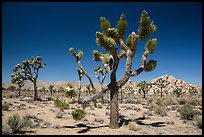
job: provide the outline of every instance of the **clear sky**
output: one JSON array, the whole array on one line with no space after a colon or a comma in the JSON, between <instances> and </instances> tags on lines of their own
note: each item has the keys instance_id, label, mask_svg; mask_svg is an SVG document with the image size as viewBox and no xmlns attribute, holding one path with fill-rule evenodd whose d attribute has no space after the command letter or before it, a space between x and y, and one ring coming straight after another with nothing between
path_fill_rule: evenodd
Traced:
<instances>
[{"instance_id":1,"label":"clear sky","mask_svg":"<svg viewBox=\"0 0 204 137\"><path fill-rule=\"evenodd\" d=\"M90 2L58 2L4 2L2 5L2 82L9 82L11 79L10 75L15 65L22 62L25 59L30 59L34 56L42 56L42 61L47 63L46 67L40 70L38 80L50 81L78 81L78 77L76 69L77 65L74 58L69 52L69 48L72 47L76 50L80 49L84 51L84 56L81 62L87 72L92 78L94 82L98 82L94 75L94 68L102 63L94 62L92 51L96 49L104 53L106 52L96 44L96 31L101 31L99 18L103 16L111 22L111 27L115 27L120 15L124 13L128 22L127 37L133 30L137 33L141 11L146 10L151 18L157 26L158 30L151 38L157 38L158 43L156 51L147 58L158 60L157 68L151 72L145 72L131 79L132 81L139 82L144 80L149 81L152 79L166 74L175 76L178 79L182 79L191 84L202 85L202 18L202 3L190 2L181 3L175 2L151 2ZM140 41L137 46L138 50L133 61L133 70L137 69L140 65L142 55L145 43ZM124 73L125 60L123 58L120 62L117 72L117 79L120 79ZM88 81L84 76L83 82L87 83ZM109 76L105 82L109 83Z\"/></svg>"}]
</instances>

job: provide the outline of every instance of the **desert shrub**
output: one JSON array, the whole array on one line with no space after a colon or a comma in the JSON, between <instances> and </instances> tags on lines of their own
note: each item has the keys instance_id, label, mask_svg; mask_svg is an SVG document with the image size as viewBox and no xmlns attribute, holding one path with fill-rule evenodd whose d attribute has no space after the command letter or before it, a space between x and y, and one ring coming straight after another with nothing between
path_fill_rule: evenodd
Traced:
<instances>
[{"instance_id":1,"label":"desert shrub","mask_svg":"<svg viewBox=\"0 0 204 137\"><path fill-rule=\"evenodd\" d=\"M128 124L129 130L133 130L136 131L137 130L136 123L134 122L129 122Z\"/></svg>"},{"instance_id":2,"label":"desert shrub","mask_svg":"<svg viewBox=\"0 0 204 137\"><path fill-rule=\"evenodd\" d=\"M75 120L79 120L85 117L86 114L84 110L80 109L74 109L71 113L73 117Z\"/></svg>"},{"instance_id":3,"label":"desert shrub","mask_svg":"<svg viewBox=\"0 0 204 137\"><path fill-rule=\"evenodd\" d=\"M8 111L9 107L9 104L7 103L3 103L2 106L3 111Z\"/></svg>"},{"instance_id":4,"label":"desert shrub","mask_svg":"<svg viewBox=\"0 0 204 137\"><path fill-rule=\"evenodd\" d=\"M202 128L202 116L197 116L199 115L195 116L195 120L197 125L201 130Z\"/></svg>"},{"instance_id":5,"label":"desert shrub","mask_svg":"<svg viewBox=\"0 0 204 137\"><path fill-rule=\"evenodd\" d=\"M153 111L154 107L157 106L159 106L153 102L149 104L149 110L152 111Z\"/></svg>"},{"instance_id":6,"label":"desert shrub","mask_svg":"<svg viewBox=\"0 0 204 137\"><path fill-rule=\"evenodd\" d=\"M150 99L150 96L147 100L147 104L148 104L152 103L154 99L151 97Z\"/></svg>"},{"instance_id":7,"label":"desert shrub","mask_svg":"<svg viewBox=\"0 0 204 137\"><path fill-rule=\"evenodd\" d=\"M68 109L69 105L67 104L65 100L61 100L58 98L57 97L54 101L54 105L62 111L64 111L64 109Z\"/></svg>"},{"instance_id":8,"label":"desert shrub","mask_svg":"<svg viewBox=\"0 0 204 137\"><path fill-rule=\"evenodd\" d=\"M197 116L198 115L202 115L202 106L196 106L194 109L194 110Z\"/></svg>"},{"instance_id":9,"label":"desert shrub","mask_svg":"<svg viewBox=\"0 0 204 137\"><path fill-rule=\"evenodd\" d=\"M160 106L163 106L164 104L163 100L161 99L163 98L158 97L155 99L155 103Z\"/></svg>"},{"instance_id":10,"label":"desert shrub","mask_svg":"<svg viewBox=\"0 0 204 137\"><path fill-rule=\"evenodd\" d=\"M170 96L165 96L163 102L165 106L174 105L176 105L178 103L175 99Z\"/></svg>"},{"instance_id":11,"label":"desert shrub","mask_svg":"<svg viewBox=\"0 0 204 137\"><path fill-rule=\"evenodd\" d=\"M181 96L183 97L178 98L178 100L177 100L180 105L182 105L187 104L188 100L189 99L185 96Z\"/></svg>"},{"instance_id":12,"label":"desert shrub","mask_svg":"<svg viewBox=\"0 0 204 137\"><path fill-rule=\"evenodd\" d=\"M158 114L163 117L163 116L167 116L167 112L164 106L158 106L158 105L154 107L154 110L155 114Z\"/></svg>"},{"instance_id":13,"label":"desert shrub","mask_svg":"<svg viewBox=\"0 0 204 137\"><path fill-rule=\"evenodd\" d=\"M141 98L133 97L135 96L132 96L128 97L128 98L124 100L124 103L137 104L141 104L142 103L142 99Z\"/></svg>"},{"instance_id":14,"label":"desert shrub","mask_svg":"<svg viewBox=\"0 0 204 137\"><path fill-rule=\"evenodd\" d=\"M18 133L24 128L26 128L32 125L32 121L26 118L21 119L19 115L17 114L13 114L13 116L10 116L8 120L8 124L10 127L13 133Z\"/></svg>"},{"instance_id":15,"label":"desert shrub","mask_svg":"<svg viewBox=\"0 0 204 137\"><path fill-rule=\"evenodd\" d=\"M58 90L59 93L61 93L65 92L65 89L62 87L61 86Z\"/></svg>"},{"instance_id":16,"label":"desert shrub","mask_svg":"<svg viewBox=\"0 0 204 137\"><path fill-rule=\"evenodd\" d=\"M199 105L199 100L195 97L189 97L187 101L188 104L196 106L197 105Z\"/></svg>"},{"instance_id":17,"label":"desert shrub","mask_svg":"<svg viewBox=\"0 0 204 137\"><path fill-rule=\"evenodd\" d=\"M12 133L12 131L10 127L6 124L4 125L2 125L2 135L11 135Z\"/></svg>"},{"instance_id":18,"label":"desert shrub","mask_svg":"<svg viewBox=\"0 0 204 137\"><path fill-rule=\"evenodd\" d=\"M193 119L195 115L195 111L193 109L191 105L185 104L187 105L185 105L179 109L179 112L182 120L183 119L192 120Z\"/></svg>"}]
</instances>

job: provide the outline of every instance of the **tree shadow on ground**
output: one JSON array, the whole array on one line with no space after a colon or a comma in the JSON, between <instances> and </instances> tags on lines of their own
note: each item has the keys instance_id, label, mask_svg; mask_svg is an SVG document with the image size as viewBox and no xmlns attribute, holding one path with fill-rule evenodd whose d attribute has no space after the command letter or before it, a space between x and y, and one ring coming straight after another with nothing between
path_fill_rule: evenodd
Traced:
<instances>
[{"instance_id":1,"label":"tree shadow on ground","mask_svg":"<svg viewBox=\"0 0 204 137\"><path fill-rule=\"evenodd\" d=\"M121 116L119 117L120 119L119 125L120 127L124 125L128 125L129 122L135 122L139 125L143 125L155 127L161 127L166 126L165 123L166 122L155 122L147 124L141 121L147 119L144 117L140 117L134 120L127 118L124 117L126 116Z\"/></svg>"},{"instance_id":2,"label":"tree shadow on ground","mask_svg":"<svg viewBox=\"0 0 204 137\"><path fill-rule=\"evenodd\" d=\"M24 131L19 131L21 132L15 134L18 135L18 134L21 135L26 135L26 133L36 133L36 131L30 130L22 130Z\"/></svg>"},{"instance_id":3,"label":"tree shadow on ground","mask_svg":"<svg viewBox=\"0 0 204 137\"><path fill-rule=\"evenodd\" d=\"M85 129L83 129L77 132L78 133L85 133L91 130L92 129L94 129L102 127L108 127L109 125L93 126L87 126L86 124L80 123L78 124L77 124L74 126L63 126L63 128L78 128L85 127Z\"/></svg>"}]
</instances>

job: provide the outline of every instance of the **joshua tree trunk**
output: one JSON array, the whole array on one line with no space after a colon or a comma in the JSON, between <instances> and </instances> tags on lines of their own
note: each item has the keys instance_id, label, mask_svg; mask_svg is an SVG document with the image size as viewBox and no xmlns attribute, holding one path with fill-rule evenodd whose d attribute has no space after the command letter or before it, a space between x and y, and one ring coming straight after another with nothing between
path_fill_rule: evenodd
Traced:
<instances>
[{"instance_id":1,"label":"joshua tree trunk","mask_svg":"<svg viewBox=\"0 0 204 137\"><path fill-rule=\"evenodd\" d=\"M38 96L37 89L36 81L32 82L34 83L34 101L38 100Z\"/></svg>"},{"instance_id":2,"label":"joshua tree trunk","mask_svg":"<svg viewBox=\"0 0 204 137\"><path fill-rule=\"evenodd\" d=\"M101 104L104 104L104 97L102 95L101 100ZM102 91L103 85L101 82L100 87L100 91Z\"/></svg>"},{"instance_id":3,"label":"joshua tree trunk","mask_svg":"<svg viewBox=\"0 0 204 137\"><path fill-rule=\"evenodd\" d=\"M21 88L20 86L18 90L19 92L19 98L21 94L20 95Z\"/></svg>"},{"instance_id":4,"label":"joshua tree trunk","mask_svg":"<svg viewBox=\"0 0 204 137\"><path fill-rule=\"evenodd\" d=\"M162 86L161 88L161 99L163 95L162 92Z\"/></svg>"},{"instance_id":5,"label":"joshua tree trunk","mask_svg":"<svg viewBox=\"0 0 204 137\"><path fill-rule=\"evenodd\" d=\"M111 79L111 83L109 87L110 91L110 128L115 129L119 128L119 121L117 120L119 120L118 116L119 118L118 107L118 88L116 80L116 76L115 73L112 73Z\"/></svg>"},{"instance_id":6,"label":"joshua tree trunk","mask_svg":"<svg viewBox=\"0 0 204 137\"><path fill-rule=\"evenodd\" d=\"M143 98L145 98L145 90L143 90Z\"/></svg>"},{"instance_id":7,"label":"joshua tree trunk","mask_svg":"<svg viewBox=\"0 0 204 137\"><path fill-rule=\"evenodd\" d=\"M81 92L81 80L80 78L79 83L78 96L78 100L80 100Z\"/></svg>"},{"instance_id":8,"label":"joshua tree trunk","mask_svg":"<svg viewBox=\"0 0 204 137\"><path fill-rule=\"evenodd\" d=\"M121 91L121 104L123 101L123 97L122 88Z\"/></svg>"}]
</instances>

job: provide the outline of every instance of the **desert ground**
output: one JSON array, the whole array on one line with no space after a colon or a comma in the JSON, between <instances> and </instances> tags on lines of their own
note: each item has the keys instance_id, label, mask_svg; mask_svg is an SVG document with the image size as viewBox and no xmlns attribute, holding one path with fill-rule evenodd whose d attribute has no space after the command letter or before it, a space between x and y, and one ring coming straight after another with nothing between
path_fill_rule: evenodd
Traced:
<instances>
[{"instance_id":1,"label":"desert ground","mask_svg":"<svg viewBox=\"0 0 204 137\"><path fill-rule=\"evenodd\" d=\"M146 98L142 98L142 95L124 95L122 103L119 95L119 117L120 129L110 129L109 126L110 119L109 118L110 111L109 102L109 96L107 93L104 98L104 104L98 103L99 105L95 107L93 103L91 103L85 108L86 116L80 120L74 120L71 113L75 108L82 108L80 104L74 103L73 104L73 100L61 93L56 92L51 96L49 92L45 93L39 92L39 96L41 97L41 101L33 101L33 91L22 91L22 95L18 98L17 93L6 90L2 90L2 125L5 125L9 117L16 113L18 113L20 117L27 116L31 119L33 123L32 126L22 130L22 132L16 134L37 135L202 135L202 126L200 129L197 125L195 120L187 120L181 119L179 111L178 111L185 103L189 103L193 104L194 109L197 109L197 113L202 116L202 95L196 95L192 96L186 95L179 97L174 96L170 95L166 95L162 98L159 96L150 95L146 95ZM69 108L62 111L54 105L53 97L58 97L66 101L69 105ZM155 113L156 106L164 106L166 114L162 115L163 112L160 113L161 115ZM130 129L129 122L134 122L136 126L133 130ZM7 104L9 105L9 109L3 109L3 105Z\"/></svg>"}]
</instances>

